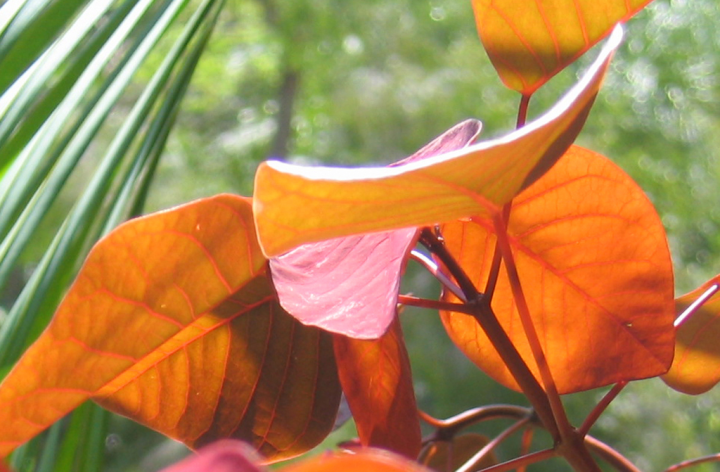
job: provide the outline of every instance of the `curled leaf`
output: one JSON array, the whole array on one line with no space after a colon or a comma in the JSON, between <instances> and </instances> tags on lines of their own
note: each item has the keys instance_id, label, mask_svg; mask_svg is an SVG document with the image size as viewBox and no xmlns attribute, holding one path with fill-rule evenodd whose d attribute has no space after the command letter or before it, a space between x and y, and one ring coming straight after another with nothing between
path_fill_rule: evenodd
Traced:
<instances>
[{"instance_id":1,"label":"curled leaf","mask_svg":"<svg viewBox=\"0 0 720 472\"><path fill-rule=\"evenodd\" d=\"M306 244L270 260L272 276L281 305L296 318L305 324L320 327L325 330L359 339L376 339L384 334L395 316L400 280L408 254L417 239L417 228L405 228L392 231L361 235L355 235ZM474 120L468 120L452 128L400 163L419 161L435 154L463 147L474 140L480 130L480 123Z\"/></svg>"},{"instance_id":2,"label":"curled leaf","mask_svg":"<svg viewBox=\"0 0 720 472\"><path fill-rule=\"evenodd\" d=\"M480 143L464 149L393 167L352 169L319 167L308 168L272 161L261 164L256 174L254 207L258 236L264 252L269 257L276 256L303 244L350 235L435 224L460 218L496 211L550 168L573 142L583 125L598 91L613 52L619 43L622 33L618 30L607 43L596 61L579 83L544 116L502 138Z\"/></svg>"}]
</instances>

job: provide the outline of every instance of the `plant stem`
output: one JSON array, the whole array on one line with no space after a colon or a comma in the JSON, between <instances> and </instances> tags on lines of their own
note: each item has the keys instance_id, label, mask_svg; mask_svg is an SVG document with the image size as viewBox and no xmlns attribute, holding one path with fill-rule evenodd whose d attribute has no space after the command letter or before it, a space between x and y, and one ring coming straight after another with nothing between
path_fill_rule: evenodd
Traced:
<instances>
[{"instance_id":1,"label":"plant stem","mask_svg":"<svg viewBox=\"0 0 720 472\"><path fill-rule=\"evenodd\" d=\"M530 315L529 308L525 298L506 229L506 226L501 215L494 215L493 222L499 247L503 258L520 319L539 372L555 418L562 436L568 436L571 428L546 358Z\"/></svg>"},{"instance_id":2,"label":"plant stem","mask_svg":"<svg viewBox=\"0 0 720 472\"><path fill-rule=\"evenodd\" d=\"M556 385L530 315L529 307L525 298L509 240L503 213L493 214L493 221L498 243L505 265L514 299L523 328L542 380L548 402L559 432L559 437L554 437L559 441L556 446L557 452L561 455L578 471L599 471L598 467L584 446L583 435L573 428L569 422Z\"/></svg>"},{"instance_id":3,"label":"plant stem","mask_svg":"<svg viewBox=\"0 0 720 472\"><path fill-rule=\"evenodd\" d=\"M522 456L484 469L482 472L503 472L513 470L519 468L545 460L556 456L557 454L554 449L548 449L539 451Z\"/></svg>"},{"instance_id":4,"label":"plant stem","mask_svg":"<svg viewBox=\"0 0 720 472\"><path fill-rule=\"evenodd\" d=\"M440 271L437 265L426 255L416 250L412 250L409 257L421 265L443 285L443 287L449 290L463 302L467 301L464 294L460 288Z\"/></svg>"},{"instance_id":5,"label":"plant stem","mask_svg":"<svg viewBox=\"0 0 720 472\"><path fill-rule=\"evenodd\" d=\"M613 448L591 436L587 435L584 440L586 445L606 462L615 468L618 472L641 472L637 467L632 464L629 460Z\"/></svg>"},{"instance_id":6,"label":"plant stem","mask_svg":"<svg viewBox=\"0 0 720 472\"><path fill-rule=\"evenodd\" d=\"M534 413L532 409L513 405L507 405L501 404L480 407L469 410L447 419L443 420L434 418L423 412L419 412L421 419L437 430L432 440L450 440L460 431L475 424L485 421L496 419L505 419L509 418L519 420L527 419L529 421L535 420Z\"/></svg>"},{"instance_id":7,"label":"plant stem","mask_svg":"<svg viewBox=\"0 0 720 472\"><path fill-rule=\"evenodd\" d=\"M666 469L665 472L676 472L681 469L690 467L704 463L715 462L720 462L720 453L689 460L679 463L674 465Z\"/></svg>"},{"instance_id":8,"label":"plant stem","mask_svg":"<svg viewBox=\"0 0 720 472\"><path fill-rule=\"evenodd\" d=\"M471 280L453 257L450 256L441 240L428 228L423 228L420 235L419 242L425 246L430 252L438 256L449 272L454 278L468 301L479 299L481 295L476 288Z\"/></svg>"},{"instance_id":9,"label":"plant stem","mask_svg":"<svg viewBox=\"0 0 720 472\"><path fill-rule=\"evenodd\" d=\"M529 105L529 100L530 102L531 95L522 95L519 105L517 120L516 125L516 130L524 126L526 122Z\"/></svg>"},{"instance_id":10,"label":"plant stem","mask_svg":"<svg viewBox=\"0 0 720 472\"><path fill-rule=\"evenodd\" d=\"M526 417L519 420L503 431L482 448L460 468L455 471L458 472L472 472L478 464L484 460L488 454L490 454L500 443L519 430L528 425L531 417Z\"/></svg>"},{"instance_id":11,"label":"plant stem","mask_svg":"<svg viewBox=\"0 0 720 472\"><path fill-rule=\"evenodd\" d=\"M525 455L529 453L532 443L534 435L534 430L531 428L527 428L523 433L521 444L521 455ZM522 466L517 469L517 472L525 472L527 466Z\"/></svg>"},{"instance_id":12,"label":"plant stem","mask_svg":"<svg viewBox=\"0 0 720 472\"><path fill-rule=\"evenodd\" d=\"M493 257L484 295L490 300L492 299L499 274L502 257L497 242L496 242L494 250ZM511 210L512 202L508 202L503 208L504 221L508 224Z\"/></svg>"},{"instance_id":13,"label":"plant stem","mask_svg":"<svg viewBox=\"0 0 720 472\"><path fill-rule=\"evenodd\" d=\"M500 324L491 308L490 304L476 288L469 277L443 244L427 227L421 233L420 242L439 258L464 292L468 302L465 306L471 309L471 315L476 319L520 387L534 407L537 414L546 429L556 440L560 438L558 428L547 395L524 361Z\"/></svg>"},{"instance_id":14,"label":"plant stem","mask_svg":"<svg viewBox=\"0 0 720 472\"><path fill-rule=\"evenodd\" d=\"M468 314L472 314L472 310L463 304L452 303L420 298L408 295L398 295L398 302L404 305L439 310L458 312Z\"/></svg>"},{"instance_id":15,"label":"plant stem","mask_svg":"<svg viewBox=\"0 0 720 472\"><path fill-rule=\"evenodd\" d=\"M592 410L586 418L578 430L579 434L586 435L602 413L604 412L607 407L625 387L629 383L626 381L621 381L614 385L611 389Z\"/></svg>"}]
</instances>

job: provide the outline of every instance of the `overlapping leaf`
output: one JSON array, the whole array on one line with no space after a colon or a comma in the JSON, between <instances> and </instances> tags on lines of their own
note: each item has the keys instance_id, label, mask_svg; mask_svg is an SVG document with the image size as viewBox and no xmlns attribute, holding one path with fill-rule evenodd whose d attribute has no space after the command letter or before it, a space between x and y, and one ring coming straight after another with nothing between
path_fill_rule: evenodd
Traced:
<instances>
[{"instance_id":1,"label":"overlapping leaf","mask_svg":"<svg viewBox=\"0 0 720 472\"><path fill-rule=\"evenodd\" d=\"M47 330L26 353L0 387L1 417L0 452L5 455L89 397L193 446L226 436L239 436L251 442L271 459L295 455L317 444L332 427L340 394L329 335L299 324L280 309L265 270L266 262L256 242L250 200L223 194L124 224L94 248Z\"/></svg>"},{"instance_id":2,"label":"overlapping leaf","mask_svg":"<svg viewBox=\"0 0 720 472\"><path fill-rule=\"evenodd\" d=\"M276 256L303 244L348 235L439 223L462 217L495 211L547 171L571 144L581 129L601 84L611 56L621 37L619 29L612 37L586 75L563 99L544 116L503 138L482 143L457 151L395 167L354 169L326 168L307 168L276 162L262 163L256 175L254 209L259 238L266 256Z\"/></svg>"},{"instance_id":3,"label":"overlapping leaf","mask_svg":"<svg viewBox=\"0 0 720 472\"><path fill-rule=\"evenodd\" d=\"M519 2L515 0L472 0L478 31L483 44L500 77L506 86L525 95L531 94L556 74L575 60L608 34L617 23L627 20L652 0L536 0L532 2Z\"/></svg>"},{"instance_id":4,"label":"overlapping leaf","mask_svg":"<svg viewBox=\"0 0 720 472\"><path fill-rule=\"evenodd\" d=\"M673 319L673 279L671 261L663 227L652 205L638 186L621 170L606 158L574 145L549 173L514 199L508 230L509 238L531 315L559 391L565 393L588 389L627 379L646 378L664 373L672 362L674 340ZM495 235L492 222L480 216L443 225L443 235L448 247L482 290L487 279L495 245ZM453 340L478 366L504 385L517 389L516 383L475 320L463 314L444 313L442 318ZM506 273L502 269L492 301L493 310L527 364L538 373L519 319Z\"/></svg>"},{"instance_id":5,"label":"overlapping leaf","mask_svg":"<svg viewBox=\"0 0 720 472\"><path fill-rule=\"evenodd\" d=\"M679 324L676 334L675 356L670 370L661 378L673 389L689 394L700 394L712 389L720 380L720 327L720 296L717 291L699 307L695 309L687 319ZM679 316L712 286L720 284L720 276L716 276L699 288L681 297L676 300L676 311Z\"/></svg>"},{"instance_id":6,"label":"overlapping leaf","mask_svg":"<svg viewBox=\"0 0 720 472\"><path fill-rule=\"evenodd\" d=\"M392 450L413 459L420 453L421 434L408 354L404 342L400 323L397 316L389 329L379 340L358 340L338 335L333 338L340 380L349 405L354 417L361 443L365 446L379 447Z\"/></svg>"},{"instance_id":7,"label":"overlapping leaf","mask_svg":"<svg viewBox=\"0 0 720 472\"><path fill-rule=\"evenodd\" d=\"M329 331L360 339L376 339L383 335L395 316L401 274L404 269L408 252L416 242L417 228L405 228L392 231L364 235L350 236L306 244L280 256L270 259L271 272L281 305L304 324L317 326ZM465 147L475 139L480 130L480 123L475 120L468 120L448 130L416 153L397 164L417 161L441 153Z\"/></svg>"}]
</instances>

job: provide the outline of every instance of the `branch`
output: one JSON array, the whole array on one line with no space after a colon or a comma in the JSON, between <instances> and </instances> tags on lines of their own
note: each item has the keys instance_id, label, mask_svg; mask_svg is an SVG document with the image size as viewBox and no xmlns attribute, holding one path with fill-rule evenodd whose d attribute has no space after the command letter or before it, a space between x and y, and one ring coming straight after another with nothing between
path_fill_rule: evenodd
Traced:
<instances>
[{"instance_id":1,"label":"branch","mask_svg":"<svg viewBox=\"0 0 720 472\"><path fill-rule=\"evenodd\" d=\"M720 462L720 453L689 460L679 463L674 465L666 469L665 472L675 472L679 470L704 463L715 462Z\"/></svg>"},{"instance_id":2,"label":"branch","mask_svg":"<svg viewBox=\"0 0 720 472\"><path fill-rule=\"evenodd\" d=\"M516 422L502 432L482 448L470 459L461 467L455 472L471 472L475 470L476 466L484 460L488 454L492 452L500 443L513 434L524 427L527 426L531 419L530 417L525 417Z\"/></svg>"}]
</instances>

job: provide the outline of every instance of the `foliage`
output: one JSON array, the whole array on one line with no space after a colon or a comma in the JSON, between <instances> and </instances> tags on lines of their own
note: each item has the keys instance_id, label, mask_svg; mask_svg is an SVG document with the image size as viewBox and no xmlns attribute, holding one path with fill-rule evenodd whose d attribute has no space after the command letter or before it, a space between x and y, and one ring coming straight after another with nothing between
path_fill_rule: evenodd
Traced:
<instances>
[{"instance_id":1,"label":"foliage","mask_svg":"<svg viewBox=\"0 0 720 472\"><path fill-rule=\"evenodd\" d=\"M414 460L423 448L423 464L455 461L435 443L456 443L467 459L457 470L475 470L480 463L503 471L560 456L577 470L597 470L597 457L619 470L635 470L621 454L588 434L593 424L629 381L659 376L675 388L692 393L706 391L716 383L717 348L711 340L717 314L716 279L687 296L674 301L673 271L664 228L650 201L629 176L603 156L573 144L587 118L621 36L617 27L583 78L545 114L526 123L528 104L537 89L607 34L611 26L640 10L647 2L579 2L547 11L517 8L515 3L475 1L473 5L483 42L505 83L522 93L516 131L473 145L481 125L471 120L454 127L414 155L387 167L352 169L310 167L267 161L257 169L253 199L223 194L133 220L109 231L122 217L138 213L181 96L222 5L209 1L200 4L108 151L105 163L68 221L3 327L5 342L4 359L16 358L29 334L45 325L40 304L52 305L61 291L42 297L59 274L68 279L88 242L108 232L93 248L46 330L15 364L0 386L0 451L6 455L89 398L195 448L229 436L247 441L270 462L297 456L318 444L332 430L343 390L357 426L360 445L386 448ZM26 239L16 235L34 231L131 76L183 3L169 4L145 16L144 3L108 11L106 30L93 31L98 42L79 41L87 31L47 49L8 94L3 146L20 151L5 171L5 240L0 274L6 278ZM454 343L486 373L505 386L524 393L533 408L499 405L483 406L442 422L417 411L409 359L398 317L402 305L436 309ZM57 70L59 57L71 57L77 48L99 53L70 65L61 106L86 110L76 124L59 123L49 103L28 110L25 94L36 100L40 91L31 86ZM404 459L371 450L292 466L298 470L348 467L396 470L425 470ZM332 29L331 10L266 6L264 14L293 43L304 34L302 19L317 13L319 22ZM439 301L399 294L401 274L410 258L421 262L443 285ZM571 425L560 395L613 385L577 428ZM223 443L176 470L197 470L225 457L244 462L241 470L259 470L252 455L234 443ZM280 77L281 96L292 102L299 65L311 55L298 40ZM514 418L515 424L492 439L471 440L460 432L472 424L496 418ZM501 441L522 430L520 457L501 463L489 455ZM281 156L287 147L287 117L279 116L275 148ZM78 94L104 72L113 77L88 100ZM37 20L31 8L20 5L11 26ZM547 431L553 446L539 449L532 437L535 429ZM144 125L150 138L129 155L135 135ZM64 458L50 454L41 457L41 470ZM419 417L435 430L431 437L421 438ZM136 31L135 50L127 46L130 31ZM419 242L435 261L412 247ZM111 57L118 67L106 72ZM16 41L7 27L8 45Z\"/></svg>"}]
</instances>

